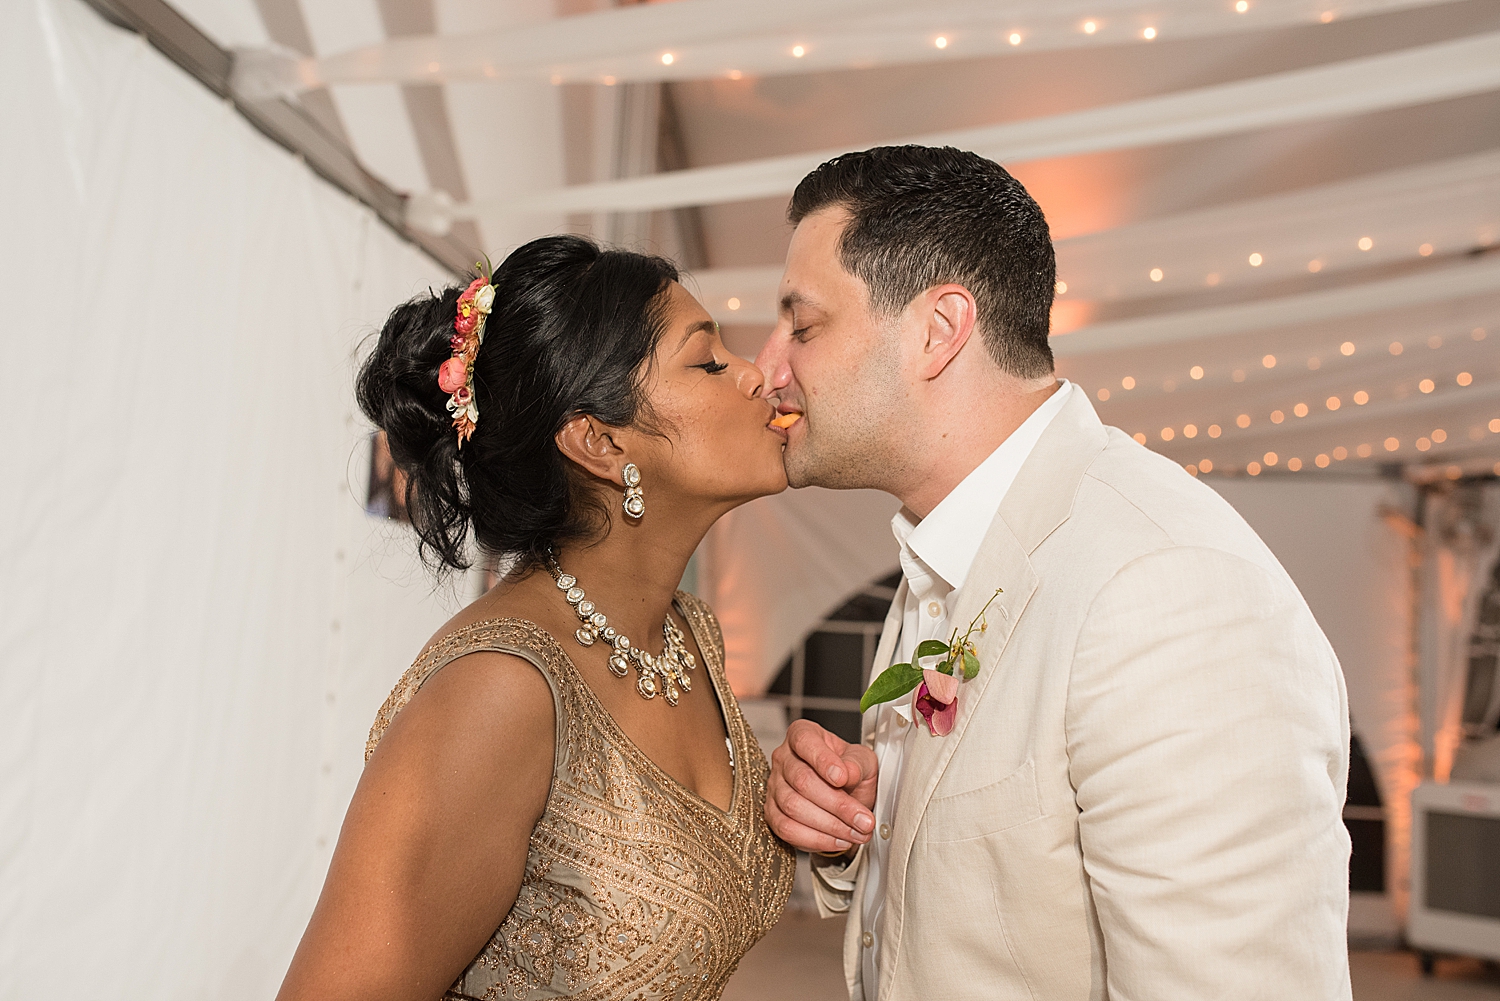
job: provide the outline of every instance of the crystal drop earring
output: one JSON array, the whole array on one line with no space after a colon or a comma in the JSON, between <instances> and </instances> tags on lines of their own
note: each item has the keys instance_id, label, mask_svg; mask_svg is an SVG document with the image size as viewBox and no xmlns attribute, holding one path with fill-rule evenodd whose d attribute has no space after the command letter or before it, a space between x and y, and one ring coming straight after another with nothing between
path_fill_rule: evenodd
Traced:
<instances>
[{"instance_id":1,"label":"crystal drop earring","mask_svg":"<svg viewBox=\"0 0 1500 1001\"><path fill-rule=\"evenodd\" d=\"M638 519L643 516L645 509L643 492L640 485L641 481L641 475L637 466L633 463L627 463L622 470L622 479L625 489L623 500L623 508L626 515L633 519Z\"/></svg>"}]
</instances>

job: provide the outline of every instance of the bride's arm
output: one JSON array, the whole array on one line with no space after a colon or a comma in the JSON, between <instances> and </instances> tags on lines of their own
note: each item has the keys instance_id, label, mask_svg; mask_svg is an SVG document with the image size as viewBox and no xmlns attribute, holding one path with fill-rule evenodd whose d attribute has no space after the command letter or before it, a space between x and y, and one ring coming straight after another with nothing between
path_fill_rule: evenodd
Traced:
<instances>
[{"instance_id":1,"label":"bride's arm","mask_svg":"<svg viewBox=\"0 0 1500 1001\"><path fill-rule=\"evenodd\" d=\"M474 653L458 659L433 676L394 719L366 767L347 814L321 895L278 996L278 1001L365 1001L438 999L486 944L513 904L523 877L530 835L545 806L553 770L555 723L553 699L545 678L525 660L497 653Z\"/></svg>"}]
</instances>

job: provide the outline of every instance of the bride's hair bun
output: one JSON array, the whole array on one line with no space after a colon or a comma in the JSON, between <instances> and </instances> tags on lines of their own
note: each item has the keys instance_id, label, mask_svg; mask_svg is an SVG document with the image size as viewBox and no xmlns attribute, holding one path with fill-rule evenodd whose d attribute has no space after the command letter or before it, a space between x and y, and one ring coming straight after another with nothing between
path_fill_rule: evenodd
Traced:
<instances>
[{"instance_id":1,"label":"bride's hair bun","mask_svg":"<svg viewBox=\"0 0 1500 1001\"><path fill-rule=\"evenodd\" d=\"M598 534L606 513L555 443L555 435L571 417L587 413L612 426L640 425L648 415L640 381L663 330L666 287L679 277L676 268L663 258L604 248L583 237L555 236L535 240L514 251L494 271L495 298L474 370L474 393L480 416L473 436L460 451L437 371L452 354L450 343L461 285L419 296L393 310L358 375L356 391L361 410L387 435L393 460L407 475L407 508L424 556L442 568L467 569L473 560L470 533L481 554L510 557L518 571L539 567L550 547Z\"/></svg>"}]
</instances>

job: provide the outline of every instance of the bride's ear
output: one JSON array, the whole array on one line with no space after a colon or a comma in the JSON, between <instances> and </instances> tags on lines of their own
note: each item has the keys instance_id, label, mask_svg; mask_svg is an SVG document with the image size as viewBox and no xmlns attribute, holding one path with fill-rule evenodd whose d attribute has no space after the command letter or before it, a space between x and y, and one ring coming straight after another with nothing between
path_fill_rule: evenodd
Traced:
<instances>
[{"instance_id":1,"label":"bride's ear","mask_svg":"<svg viewBox=\"0 0 1500 1001\"><path fill-rule=\"evenodd\" d=\"M555 444L565 456L587 471L603 479L619 483L623 452L614 442L610 428L589 415L579 415L568 421L555 437Z\"/></svg>"}]
</instances>

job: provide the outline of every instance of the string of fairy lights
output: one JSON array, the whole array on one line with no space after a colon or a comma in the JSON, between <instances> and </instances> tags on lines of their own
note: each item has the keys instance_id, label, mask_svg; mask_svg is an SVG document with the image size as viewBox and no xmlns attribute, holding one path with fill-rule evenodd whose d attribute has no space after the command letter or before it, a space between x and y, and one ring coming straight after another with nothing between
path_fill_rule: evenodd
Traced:
<instances>
[{"instance_id":1,"label":"string of fairy lights","mask_svg":"<svg viewBox=\"0 0 1500 1001\"><path fill-rule=\"evenodd\" d=\"M1240 466L1205 458L1182 464L1190 474L1257 475L1280 468L1293 473L1314 469L1327 469L1350 458L1396 457L1411 447L1422 454L1448 442L1463 443L1440 426L1409 441L1393 434L1349 445L1337 444L1315 453L1309 460L1268 450ZM1160 428L1153 436L1162 444L1196 439L1201 435L1212 440L1257 426L1258 418L1246 411L1221 421L1197 421ZM1307 418L1319 409L1326 415L1349 407L1365 407L1375 398L1368 389L1361 388L1328 396L1317 402L1298 401L1285 409L1278 407L1259 419L1279 426L1291 419ZM1439 380L1425 375L1412 388L1406 383L1390 393L1394 401L1412 397L1409 388L1426 397L1438 392ZM1118 391L1108 386L1097 387L1093 395L1101 402L1124 399L1120 394L1132 392L1139 382L1128 374L1120 379ZM1466 429L1467 440L1476 443L1500 435L1500 415ZM1443 381L1457 391L1476 386L1475 374L1465 369L1444 377ZM1446 475L1455 479L1478 470L1455 462L1446 468ZM1192 365L1186 374L1191 382L1203 381L1209 375L1202 365ZM1342 357L1353 357L1360 348L1352 341L1343 341L1337 350ZM1385 351L1394 358L1408 350L1399 340L1388 343ZM1282 362L1273 354L1265 354L1260 361L1262 369L1274 369ZM1243 383L1249 378L1246 368L1234 368L1229 377L1234 383ZM1486 340L1487 330L1475 326L1468 336L1475 343ZM1138 430L1131 435L1142 445L1151 445L1153 435ZM1442 348L1445 339L1435 334L1427 338L1428 348ZM1308 358L1307 370L1315 371L1323 367L1321 357ZM1162 385L1163 392L1173 392L1179 384L1169 377ZM1500 461L1487 471L1500 475Z\"/></svg>"}]
</instances>

